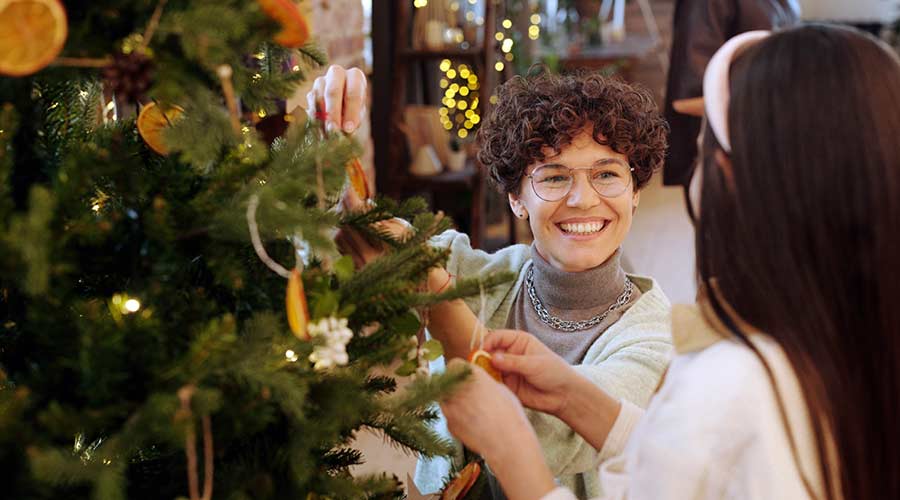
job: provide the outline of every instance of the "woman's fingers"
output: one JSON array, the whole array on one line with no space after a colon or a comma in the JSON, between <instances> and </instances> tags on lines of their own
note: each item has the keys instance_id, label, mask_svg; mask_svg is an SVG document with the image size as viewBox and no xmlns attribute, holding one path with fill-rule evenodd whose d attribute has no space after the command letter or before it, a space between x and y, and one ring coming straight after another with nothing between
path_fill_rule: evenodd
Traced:
<instances>
[{"instance_id":1,"label":"woman's fingers","mask_svg":"<svg viewBox=\"0 0 900 500\"><path fill-rule=\"evenodd\" d=\"M363 71L358 68L352 68L348 70L338 65L331 65L324 76L316 78L310 91L307 95L307 103L309 114L313 115L317 110L325 110L327 114L326 127L328 131L342 130L347 133L352 133L357 129L361 121L367 98L367 80Z\"/></svg>"},{"instance_id":2,"label":"woman's fingers","mask_svg":"<svg viewBox=\"0 0 900 500\"><path fill-rule=\"evenodd\" d=\"M325 106L324 100L325 78L320 76L315 79L313 83L312 88L307 94L307 112L310 117L315 116L316 110Z\"/></svg>"},{"instance_id":3,"label":"woman's fingers","mask_svg":"<svg viewBox=\"0 0 900 500\"><path fill-rule=\"evenodd\" d=\"M498 330L492 330L485 336L483 348L485 351L492 352L498 350L508 351L512 345L516 343L523 332L512 330L496 329Z\"/></svg>"},{"instance_id":4,"label":"woman's fingers","mask_svg":"<svg viewBox=\"0 0 900 500\"><path fill-rule=\"evenodd\" d=\"M328 70L325 77L325 86L324 91L325 109L327 113L327 129L330 131L342 129L343 103L346 81L346 72L344 68L336 65L331 65Z\"/></svg>"},{"instance_id":5,"label":"woman's fingers","mask_svg":"<svg viewBox=\"0 0 900 500\"><path fill-rule=\"evenodd\" d=\"M535 356L521 355L511 354L503 352L498 352L492 355L491 364L496 368L505 374L509 373L518 374L527 379L531 375L540 370L542 359Z\"/></svg>"},{"instance_id":6,"label":"woman's fingers","mask_svg":"<svg viewBox=\"0 0 900 500\"><path fill-rule=\"evenodd\" d=\"M367 83L365 74L359 68L352 68L346 72L343 101L342 120L342 128L345 133L353 133L359 125L365 104L366 96Z\"/></svg>"}]
</instances>

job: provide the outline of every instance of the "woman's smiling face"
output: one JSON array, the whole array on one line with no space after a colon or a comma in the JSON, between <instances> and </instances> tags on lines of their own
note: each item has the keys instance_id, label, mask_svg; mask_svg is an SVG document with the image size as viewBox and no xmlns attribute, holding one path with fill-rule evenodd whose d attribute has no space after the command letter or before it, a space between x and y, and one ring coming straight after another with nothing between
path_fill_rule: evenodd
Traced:
<instances>
[{"instance_id":1,"label":"woman's smiling face","mask_svg":"<svg viewBox=\"0 0 900 500\"><path fill-rule=\"evenodd\" d=\"M635 190L627 157L595 141L588 126L577 135L569 145L562 147L558 155L550 156L527 167L518 194L509 194L509 201L514 213L527 216L535 241L536 248L540 255L556 268L570 272L580 272L599 266L612 256L621 245L630 230L633 215L641 194ZM567 195L556 201L544 201L533 189L531 176L537 168L552 164L573 168L574 181ZM586 169L596 165L605 165L598 174L608 177L618 175L629 185L620 195L612 197L601 196L591 183L591 170Z\"/></svg>"}]
</instances>

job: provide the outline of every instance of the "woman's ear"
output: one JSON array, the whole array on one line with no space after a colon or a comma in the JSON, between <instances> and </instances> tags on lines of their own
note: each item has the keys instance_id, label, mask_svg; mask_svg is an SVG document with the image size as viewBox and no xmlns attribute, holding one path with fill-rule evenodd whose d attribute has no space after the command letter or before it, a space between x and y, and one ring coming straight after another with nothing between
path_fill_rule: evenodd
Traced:
<instances>
[{"instance_id":1,"label":"woman's ear","mask_svg":"<svg viewBox=\"0 0 900 500\"><path fill-rule=\"evenodd\" d=\"M522 219L527 218L528 215L527 210L518 195L513 193L508 193L508 198L510 206L512 211L517 217Z\"/></svg>"}]
</instances>

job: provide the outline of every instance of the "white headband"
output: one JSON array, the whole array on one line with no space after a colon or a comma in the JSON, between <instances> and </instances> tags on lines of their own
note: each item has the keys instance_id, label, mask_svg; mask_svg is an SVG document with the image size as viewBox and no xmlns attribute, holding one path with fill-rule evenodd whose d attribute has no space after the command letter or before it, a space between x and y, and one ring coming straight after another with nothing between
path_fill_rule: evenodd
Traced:
<instances>
[{"instance_id":1,"label":"white headband","mask_svg":"<svg viewBox=\"0 0 900 500\"><path fill-rule=\"evenodd\" d=\"M703 91L704 105L707 119L718 142L725 152L731 153L731 145L727 118L730 98L729 83L729 74L731 63L738 50L769 36L772 32L764 30L744 32L730 39L718 49L709 62L706 68L703 81Z\"/></svg>"}]
</instances>

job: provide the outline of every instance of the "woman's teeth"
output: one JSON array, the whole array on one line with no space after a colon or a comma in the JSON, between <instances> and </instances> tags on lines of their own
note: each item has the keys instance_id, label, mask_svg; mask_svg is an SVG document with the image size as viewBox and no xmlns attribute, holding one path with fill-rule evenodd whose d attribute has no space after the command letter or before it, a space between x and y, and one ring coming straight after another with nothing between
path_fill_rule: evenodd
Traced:
<instances>
[{"instance_id":1,"label":"woman's teeth","mask_svg":"<svg viewBox=\"0 0 900 500\"><path fill-rule=\"evenodd\" d=\"M564 232L578 234L589 234L599 232L604 228L606 223L594 222L588 223L572 223L574 224L564 223L559 225Z\"/></svg>"}]
</instances>

